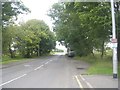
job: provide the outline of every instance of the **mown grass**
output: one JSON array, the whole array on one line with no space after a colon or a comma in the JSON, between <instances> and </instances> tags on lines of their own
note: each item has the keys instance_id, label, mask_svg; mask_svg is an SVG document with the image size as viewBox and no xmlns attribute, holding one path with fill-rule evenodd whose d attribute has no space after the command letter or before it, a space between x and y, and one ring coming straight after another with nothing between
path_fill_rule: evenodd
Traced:
<instances>
[{"instance_id":1,"label":"mown grass","mask_svg":"<svg viewBox=\"0 0 120 90\"><path fill-rule=\"evenodd\" d=\"M39 56L33 56L30 58L25 58L18 56L17 56L14 58L10 58L10 56L6 55L2 55L2 61L1 59L0 64L7 64L21 61L30 59L38 57ZM47 56L54 55L55 52L51 52L48 54L41 55L43 56ZM39 57L41 57L40 55Z\"/></svg>"},{"instance_id":2,"label":"mown grass","mask_svg":"<svg viewBox=\"0 0 120 90\"><path fill-rule=\"evenodd\" d=\"M97 62L91 66L88 70L88 74L101 74L112 75L112 63L110 62Z\"/></svg>"},{"instance_id":3,"label":"mown grass","mask_svg":"<svg viewBox=\"0 0 120 90\"><path fill-rule=\"evenodd\" d=\"M0 61L0 64L6 64L10 63L17 62L24 60L27 60L27 58L18 57L14 58L10 58L9 56L5 55L2 56L2 61Z\"/></svg>"},{"instance_id":4,"label":"mown grass","mask_svg":"<svg viewBox=\"0 0 120 90\"><path fill-rule=\"evenodd\" d=\"M86 62L90 64L90 66L87 71L88 74L97 74L112 75L113 73L113 69L112 58L111 54L109 54L105 55L103 59L100 57L100 54L96 54L95 56L89 55L90 56L80 57L78 56L74 58L77 60L81 60ZM118 71L118 75L120 75L120 61L118 67L119 68Z\"/></svg>"}]
</instances>

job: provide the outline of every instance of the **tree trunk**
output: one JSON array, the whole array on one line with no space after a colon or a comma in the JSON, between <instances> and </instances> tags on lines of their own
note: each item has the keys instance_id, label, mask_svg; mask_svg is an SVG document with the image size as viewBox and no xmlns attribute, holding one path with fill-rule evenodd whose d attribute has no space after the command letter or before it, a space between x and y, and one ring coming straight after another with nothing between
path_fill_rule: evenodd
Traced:
<instances>
[{"instance_id":1,"label":"tree trunk","mask_svg":"<svg viewBox=\"0 0 120 90\"><path fill-rule=\"evenodd\" d=\"M27 52L25 56L26 58L30 58L30 51L28 47L27 48Z\"/></svg>"},{"instance_id":2,"label":"tree trunk","mask_svg":"<svg viewBox=\"0 0 120 90\"><path fill-rule=\"evenodd\" d=\"M103 60L104 54L104 39L102 42L101 53L101 57Z\"/></svg>"},{"instance_id":3,"label":"tree trunk","mask_svg":"<svg viewBox=\"0 0 120 90\"><path fill-rule=\"evenodd\" d=\"M37 46L35 52L36 50L36 56L39 56L39 52Z\"/></svg>"},{"instance_id":4,"label":"tree trunk","mask_svg":"<svg viewBox=\"0 0 120 90\"><path fill-rule=\"evenodd\" d=\"M28 50L27 54L27 58L30 58L30 51Z\"/></svg>"},{"instance_id":5,"label":"tree trunk","mask_svg":"<svg viewBox=\"0 0 120 90\"><path fill-rule=\"evenodd\" d=\"M94 53L93 49L91 53L93 57L95 56Z\"/></svg>"},{"instance_id":6,"label":"tree trunk","mask_svg":"<svg viewBox=\"0 0 120 90\"><path fill-rule=\"evenodd\" d=\"M13 51L12 52L11 48L9 44L9 49L10 57L13 58L14 58Z\"/></svg>"}]
</instances>

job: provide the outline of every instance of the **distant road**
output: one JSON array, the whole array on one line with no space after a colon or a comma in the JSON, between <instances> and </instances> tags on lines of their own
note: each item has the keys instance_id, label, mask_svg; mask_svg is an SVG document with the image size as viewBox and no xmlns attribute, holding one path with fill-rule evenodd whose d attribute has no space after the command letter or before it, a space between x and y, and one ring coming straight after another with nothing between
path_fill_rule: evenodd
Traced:
<instances>
[{"instance_id":1,"label":"distant road","mask_svg":"<svg viewBox=\"0 0 120 90\"><path fill-rule=\"evenodd\" d=\"M0 86L4 88L93 88L93 87L90 82L89 84L83 81L85 80L81 77L79 76L85 74L86 69L90 66L89 65L81 61L73 60L72 58L68 58L67 56L62 55L58 54L60 55L48 56L40 58L37 58L28 62L17 65L16 65L6 68L3 69L2 78L3 80Z\"/></svg>"}]
</instances>

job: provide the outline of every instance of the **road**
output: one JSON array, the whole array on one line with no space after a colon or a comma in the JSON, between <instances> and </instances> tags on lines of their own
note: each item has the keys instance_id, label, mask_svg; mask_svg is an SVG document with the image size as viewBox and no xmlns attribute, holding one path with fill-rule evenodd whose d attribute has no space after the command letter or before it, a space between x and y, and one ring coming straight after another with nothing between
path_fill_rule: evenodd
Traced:
<instances>
[{"instance_id":1,"label":"road","mask_svg":"<svg viewBox=\"0 0 120 90\"><path fill-rule=\"evenodd\" d=\"M2 70L2 74L0 75L2 78L2 82L0 85L0 87L5 88L94 88L92 84L84 80L87 78L89 81L89 77L86 77L85 78L86 70L89 66L88 64L82 61L73 60L72 58L68 58L67 56L61 55L52 55L54 56L50 56L33 59L24 63L16 65L11 66ZM118 87L114 85L113 85L112 84L113 88ZM116 84L116 81L113 81L113 83L115 82ZM85 75L84 77L81 75Z\"/></svg>"}]
</instances>

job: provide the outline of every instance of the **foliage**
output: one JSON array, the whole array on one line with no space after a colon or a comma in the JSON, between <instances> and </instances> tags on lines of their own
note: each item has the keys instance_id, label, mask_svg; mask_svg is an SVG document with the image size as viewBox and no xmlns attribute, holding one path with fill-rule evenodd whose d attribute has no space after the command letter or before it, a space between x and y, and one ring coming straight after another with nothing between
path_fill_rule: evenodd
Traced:
<instances>
[{"instance_id":1,"label":"foliage","mask_svg":"<svg viewBox=\"0 0 120 90\"><path fill-rule=\"evenodd\" d=\"M12 22L16 20L17 20L17 16L20 14L26 14L30 12L30 10L20 1L18 2L2 2L2 16L3 26L9 25L10 22L14 23Z\"/></svg>"},{"instance_id":2,"label":"foliage","mask_svg":"<svg viewBox=\"0 0 120 90\"><path fill-rule=\"evenodd\" d=\"M31 57L37 55L41 55L47 53L49 53L55 46L55 41L54 34L50 31L48 26L42 21L33 19L34 20L30 20L25 23L20 24L22 25L16 26L10 26L5 29L7 29L3 35L3 38L6 38L4 39L3 40L3 53L6 54L10 54L12 58L13 57L14 57L18 54L24 57ZM4 37L5 36L6 36L8 37ZM8 53L9 52L11 53Z\"/></svg>"},{"instance_id":3,"label":"foliage","mask_svg":"<svg viewBox=\"0 0 120 90\"><path fill-rule=\"evenodd\" d=\"M56 32L57 38L61 43L61 41L65 41L66 48L67 47L69 47L74 50L78 55L83 56L91 54L91 53L94 54L94 50L101 52L102 59L105 53L105 48L107 43L110 42L110 35L112 34L111 13L111 9L110 2L67 2L65 3L58 3L54 4L52 8L50 10L48 15L54 20L54 31Z\"/></svg>"},{"instance_id":4,"label":"foliage","mask_svg":"<svg viewBox=\"0 0 120 90\"><path fill-rule=\"evenodd\" d=\"M30 20L25 23L21 23L20 25L16 25L14 22L17 20L17 16L20 14L26 14L30 12L30 11L21 1L19 2L3 2L2 5L2 18L3 24L2 35L3 33L2 38L3 38L2 43L3 50L2 50L4 55L8 55L12 58L19 56L19 55L23 57L32 57L37 55L38 56L43 54L48 53L55 47L55 38L53 32L50 31L48 26L46 25L44 21L38 20L32 19L34 20Z\"/></svg>"},{"instance_id":5,"label":"foliage","mask_svg":"<svg viewBox=\"0 0 120 90\"><path fill-rule=\"evenodd\" d=\"M11 57L14 57L13 53L10 47L12 46L10 45L13 45L14 40L16 33L16 26L13 26L14 21L17 20L17 16L20 14L26 13L30 12L28 8L24 6L25 5L21 2L2 2L2 31L1 29L2 33L2 43L3 51L2 49L3 53L5 53L9 52L11 55Z\"/></svg>"}]
</instances>

